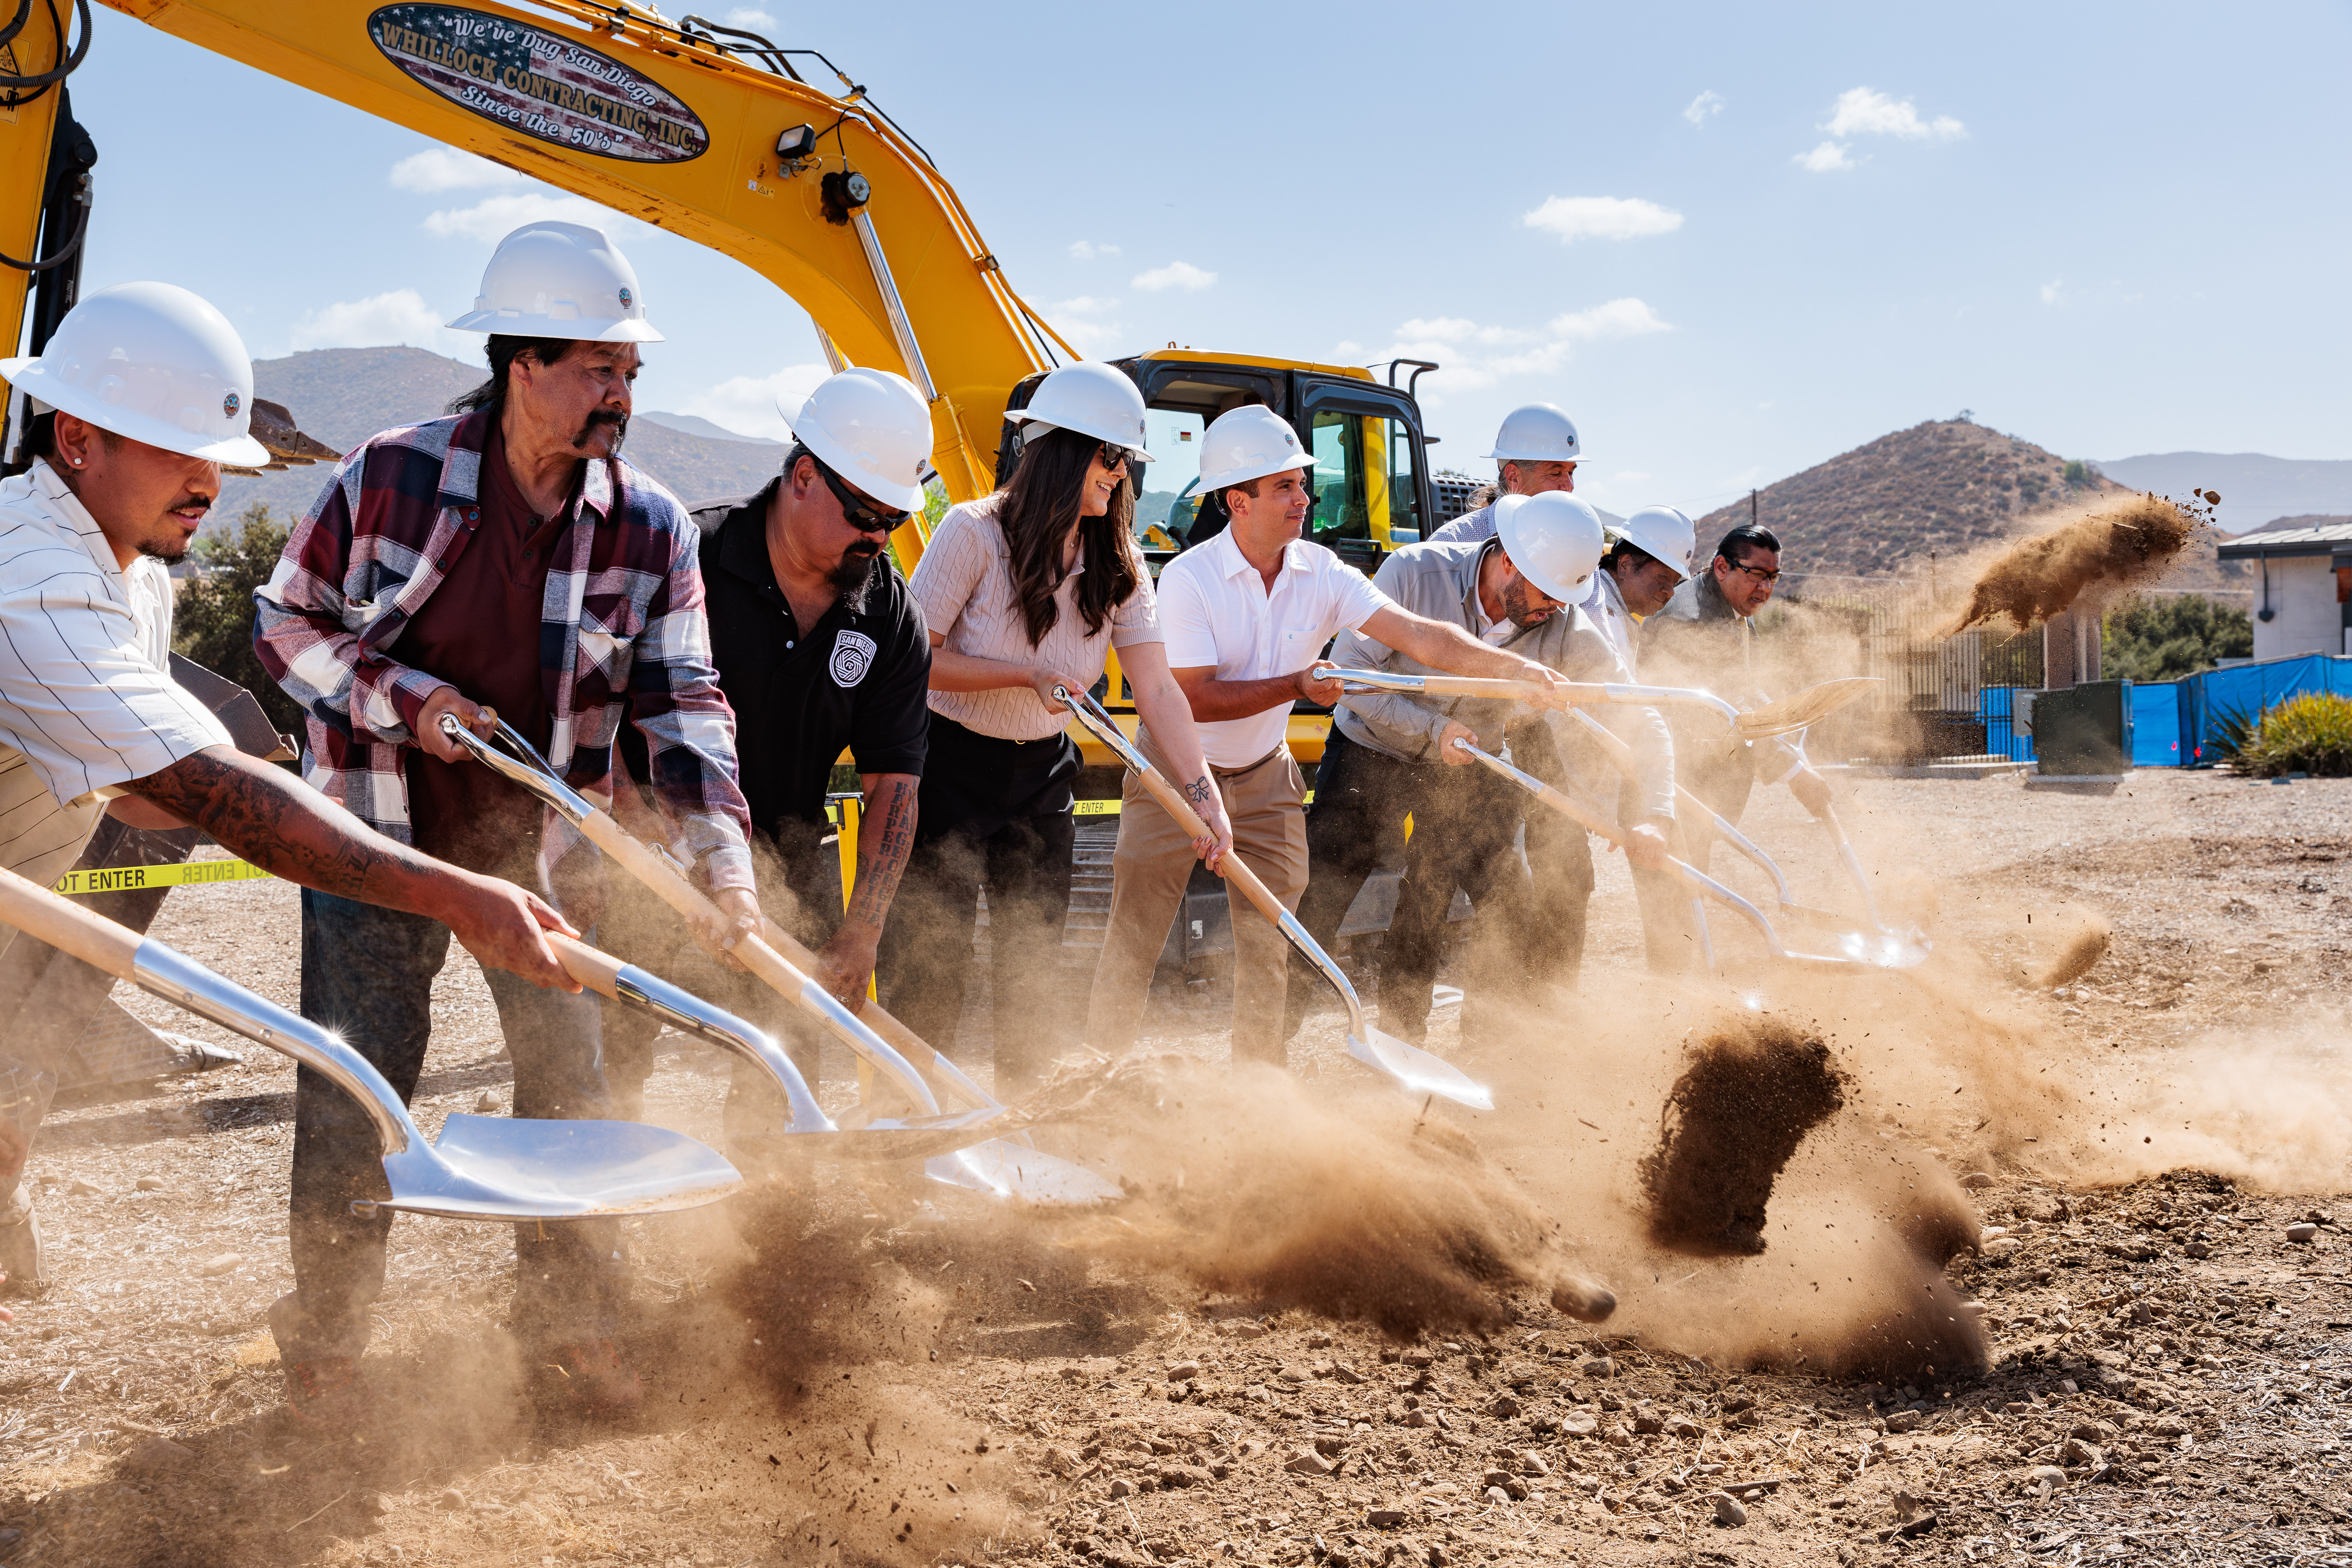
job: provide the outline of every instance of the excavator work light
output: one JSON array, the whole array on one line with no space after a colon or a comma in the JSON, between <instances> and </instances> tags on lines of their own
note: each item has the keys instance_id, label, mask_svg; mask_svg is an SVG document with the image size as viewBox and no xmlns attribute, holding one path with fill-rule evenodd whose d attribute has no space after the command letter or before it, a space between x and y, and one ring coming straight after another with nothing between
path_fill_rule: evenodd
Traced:
<instances>
[{"instance_id":1,"label":"excavator work light","mask_svg":"<svg viewBox=\"0 0 2352 1568\"><path fill-rule=\"evenodd\" d=\"M814 155L817 135L812 124L803 123L780 134L775 144L775 153L781 164L798 165Z\"/></svg>"}]
</instances>

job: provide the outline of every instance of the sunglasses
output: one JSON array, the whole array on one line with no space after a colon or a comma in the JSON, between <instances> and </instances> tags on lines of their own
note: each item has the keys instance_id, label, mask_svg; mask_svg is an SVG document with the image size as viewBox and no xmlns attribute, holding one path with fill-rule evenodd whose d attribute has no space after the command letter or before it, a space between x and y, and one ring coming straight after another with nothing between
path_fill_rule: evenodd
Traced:
<instances>
[{"instance_id":1,"label":"sunglasses","mask_svg":"<svg viewBox=\"0 0 2352 1568\"><path fill-rule=\"evenodd\" d=\"M812 461L839 502L845 520L860 531L888 533L905 522L911 513L880 507L855 491L821 460L810 454Z\"/></svg>"},{"instance_id":2,"label":"sunglasses","mask_svg":"<svg viewBox=\"0 0 2352 1568\"><path fill-rule=\"evenodd\" d=\"M1097 459L1107 472L1119 473L1130 465L1140 468L1140 459L1128 447L1105 442L1098 450Z\"/></svg>"},{"instance_id":3,"label":"sunglasses","mask_svg":"<svg viewBox=\"0 0 2352 1568\"><path fill-rule=\"evenodd\" d=\"M1758 582L1768 586L1775 584L1781 574L1779 570L1769 570L1751 565L1734 563L1726 561L1732 570L1747 574Z\"/></svg>"}]
</instances>

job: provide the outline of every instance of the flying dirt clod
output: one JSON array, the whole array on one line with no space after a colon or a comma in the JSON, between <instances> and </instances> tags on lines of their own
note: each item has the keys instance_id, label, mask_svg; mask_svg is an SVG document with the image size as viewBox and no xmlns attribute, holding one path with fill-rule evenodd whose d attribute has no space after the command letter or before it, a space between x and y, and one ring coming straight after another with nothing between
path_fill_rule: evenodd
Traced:
<instances>
[{"instance_id":1,"label":"flying dirt clod","mask_svg":"<svg viewBox=\"0 0 2352 1568\"><path fill-rule=\"evenodd\" d=\"M2207 526L2171 500L2150 494L2129 497L2095 509L2049 531L2021 540L2002 551L1977 577L1967 610L1941 634L1950 636L2004 616L2022 632L2063 612L2083 599L2095 604L2157 581Z\"/></svg>"}]
</instances>

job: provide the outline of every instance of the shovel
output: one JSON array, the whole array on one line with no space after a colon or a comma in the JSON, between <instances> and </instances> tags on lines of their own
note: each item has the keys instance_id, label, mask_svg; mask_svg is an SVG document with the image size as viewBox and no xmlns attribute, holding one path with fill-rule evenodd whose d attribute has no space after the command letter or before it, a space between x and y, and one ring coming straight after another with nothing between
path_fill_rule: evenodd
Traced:
<instances>
[{"instance_id":1,"label":"shovel","mask_svg":"<svg viewBox=\"0 0 2352 1568\"><path fill-rule=\"evenodd\" d=\"M1768 918L1747 900L1682 860L1669 858L1668 863L1674 873L1692 890L1738 912L1756 927L1775 957L1803 964L1854 964L1887 968L1907 968L1924 959L1924 951L1914 956L1903 951L1887 951L1885 944L1875 944L1857 932L1842 937L1838 955L1811 953L1786 947ZM1538 798L1613 845L1623 847L1622 831L1559 790L1464 740L1456 739L1454 745L1479 763L1520 785Z\"/></svg>"},{"instance_id":2,"label":"shovel","mask_svg":"<svg viewBox=\"0 0 2352 1568\"><path fill-rule=\"evenodd\" d=\"M693 925L723 924L719 910L691 883L666 849L643 844L562 781L538 750L502 720L495 720L496 746L448 715L443 715L442 732L494 772L532 793ZM814 956L769 921L761 935L746 935L730 951L749 971L813 1017L836 1038L897 1084L929 1119L940 1116L939 1100L908 1060L806 973ZM1120 1196L1121 1190L1073 1163L1026 1147L1001 1149L985 1145L929 1159L925 1173L936 1181L1041 1204L1089 1204ZM891 1019L892 1027L928 1057L974 1109L996 1111L1004 1109L944 1058ZM866 1011L887 1019L877 1004Z\"/></svg>"},{"instance_id":3,"label":"shovel","mask_svg":"<svg viewBox=\"0 0 2352 1568\"><path fill-rule=\"evenodd\" d=\"M1735 737L1745 740L1768 738L1799 731L1856 700L1878 683L1878 678L1851 678L1822 683L1780 700L1746 711L1706 690L1623 684L1563 683L1549 688L1536 682L1438 675L1413 675L1339 668L1328 673L1349 688L1397 693L1536 700L1557 693L1571 705L1696 706L1711 710L1726 719Z\"/></svg>"},{"instance_id":4,"label":"shovel","mask_svg":"<svg viewBox=\"0 0 2352 1568\"><path fill-rule=\"evenodd\" d=\"M374 1125L390 1196L352 1204L362 1215L378 1208L457 1219L540 1221L654 1213L690 1208L726 1197L742 1185L739 1173L720 1154L680 1132L633 1122L448 1116L437 1143L427 1143L395 1091L371 1063L331 1032L205 969L186 957L15 875L0 870L0 920L100 970L282 1054L320 1074L360 1104Z\"/></svg>"},{"instance_id":5,"label":"shovel","mask_svg":"<svg viewBox=\"0 0 2352 1568\"><path fill-rule=\"evenodd\" d=\"M1444 1060L1369 1025L1356 992L1340 969L1265 885L1235 855L1228 853L1223 859L1222 872L1335 987L1349 1011L1349 1053L1416 1093L1433 1093L1479 1110L1493 1110L1491 1092ZM1056 686L1054 693L1093 734L1117 753L1160 805L1192 837L1207 837L1207 827L1181 795L1150 763L1090 695Z\"/></svg>"},{"instance_id":6,"label":"shovel","mask_svg":"<svg viewBox=\"0 0 2352 1568\"><path fill-rule=\"evenodd\" d=\"M801 1152L860 1163L881 1163L951 1153L972 1139L971 1129L1004 1114L1003 1109L982 1108L914 1121L877 1120L854 1129L842 1130L822 1110L792 1058L763 1031L692 994L576 940L550 931L546 937L566 972L590 991L642 1011L766 1070L785 1096L792 1114L783 1132L761 1139L778 1152Z\"/></svg>"},{"instance_id":7,"label":"shovel","mask_svg":"<svg viewBox=\"0 0 2352 1568\"><path fill-rule=\"evenodd\" d=\"M1683 809L1705 816L1727 843L1773 879L1780 914L1833 933L1844 952L1867 950L1878 952L1890 967L1909 968L1926 960L1931 946L1916 928L1900 931L1886 926L1880 916L1860 862L1833 812L1825 810L1818 818L1828 828L1841 853L1841 861L1859 888L1868 921L1876 935L1853 931L1851 919L1794 902L1789 882L1775 861L1727 820L1678 784L1677 799ZM1634 764L1630 746L1585 713L1572 711L1570 716L1591 735L1622 773L1633 777Z\"/></svg>"}]
</instances>

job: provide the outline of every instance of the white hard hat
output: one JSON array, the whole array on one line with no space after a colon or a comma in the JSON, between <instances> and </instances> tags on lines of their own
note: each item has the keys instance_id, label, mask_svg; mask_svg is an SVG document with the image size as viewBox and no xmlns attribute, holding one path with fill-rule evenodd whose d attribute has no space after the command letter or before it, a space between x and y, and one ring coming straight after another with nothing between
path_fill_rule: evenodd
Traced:
<instances>
[{"instance_id":1,"label":"white hard hat","mask_svg":"<svg viewBox=\"0 0 2352 1568\"><path fill-rule=\"evenodd\" d=\"M474 309L448 324L451 329L498 334L611 342L665 341L646 318L640 285L632 266L603 231L593 226L547 220L526 225L502 238L486 268Z\"/></svg>"},{"instance_id":2,"label":"white hard hat","mask_svg":"<svg viewBox=\"0 0 2352 1568\"><path fill-rule=\"evenodd\" d=\"M1255 405L1233 408L1208 425L1202 440L1200 489L1207 494L1272 474L1315 466L1312 454L1304 450L1290 425L1266 406Z\"/></svg>"},{"instance_id":3,"label":"white hard hat","mask_svg":"<svg viewBox=\"0 0 2352 1568\"><path fill-rule=\"evenodd\" d=\"M1696 546L1695 524L1688 515L1671 506L1656 505L1636 510L1612 531L1617 539L1629 542L1673 569L1680 581L1687 581L1692 574L1692 558Z\"/></svg>"},{"instance_id":4,"label":"white hard hat","mask_svg":"<svg viewBox=\"0 0 2352 1568\"><path fill-rule=\"evenodd\" d=\"M794 437L845 481L887 506L908 511L922 510L926 500L920 473L934 447L933 418L919 391L905 377L879 369L858 367L837 373L820 384L790 423Z\"/></svg>"},{"instance_id":5,"label":"white hard hat","mask_svg":"<svg viewBox=\"0 0 2352 1568\"><path fill-rule=\"evenodd\" d=\"M40 355L0 360L0 377L37 403L74 415L102 429L152 447L212 462L253 468L271 461L268 450L248 433L254 386L250 358L233 325L213 305L184 289L161 282L136 282L109 288L85 297L64 317Z\"/></svg>"},{"instance_id":6,"label":"white hard hat","mask_svg":"<svg viewBox=\"0 0 2352 1568\"><path fill-rule=\"evenodd\" d=\"M1154 460L1144 448L1146 407L1140 390L1128 375L1101 362L1080 361L1054 370L1042 381L1025 409L1008 411L1006 420L1022 426L1024 442L1058 428L1068 429L1127 449L1143 462Z\"/></svg>"},{"instance_id":7,"label":"white hard hat","mask_svg":"<svg viewBox=\"0 0 2352 1568\"><path fill-rule=\"evenodd\" d=\"M1499 498L1494 504L1497 536L1512 564L1549 597L1570 604L1581 599L1603 552L1604 531L1600 515L1591 505L1570 492L1553 491L1533 496L1513 494Z\"/></svg>"},{"instance_id":8,"label":"white hard hat","mask_svg":"<svg viewBox=\"0 0 2352 1568\"><path fill-rule=\"evenodd\" d=\"M1535 403L1517 407L1506 416L1496 437L1495 449L1486 456L1495 460L1573 462L1582 460L1576 427L1562 409L1547 403Z\"/></svg>"}]
</instances>

